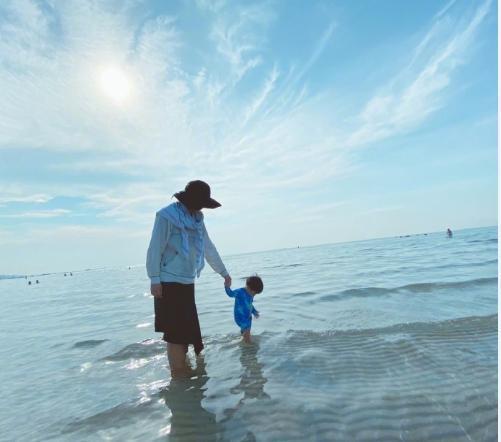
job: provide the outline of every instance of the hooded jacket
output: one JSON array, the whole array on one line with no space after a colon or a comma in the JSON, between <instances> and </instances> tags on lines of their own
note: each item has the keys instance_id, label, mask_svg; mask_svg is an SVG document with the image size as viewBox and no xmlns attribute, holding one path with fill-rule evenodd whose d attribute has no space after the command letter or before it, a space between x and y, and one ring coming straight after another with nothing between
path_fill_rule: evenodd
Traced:
<instances>
[{"instance_id":1,"label":"hooded jacket","mask_svg":"<svg viewBox=\"0 0 501 442\"><path fill-rule=\"evenodd\" d=\"M177 217L176 212L183 216L185 209L181 203L173 203L157 212L150 242L147 253L146 266L148 276L153 284L158 284L162 282L176 282L186 284L194 283L195 278L199 276L203 266L204 258L214 271L224 277L229 275L216 248L209 237L203 219L203 215L200 211L195 214L196 223L188 222L183 222L183 217Z\"/></svg>"}]
</instances>

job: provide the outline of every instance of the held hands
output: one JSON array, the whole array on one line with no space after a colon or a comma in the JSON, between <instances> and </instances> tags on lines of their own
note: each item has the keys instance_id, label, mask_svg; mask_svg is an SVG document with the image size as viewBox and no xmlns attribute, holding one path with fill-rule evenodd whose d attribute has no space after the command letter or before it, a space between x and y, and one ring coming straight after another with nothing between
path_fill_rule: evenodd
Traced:
<instances>
[{"instance_id":1,"label":"held hands","mask_svg":"<svg viewBox=\"0 0 501 442\"><path fill-rule=\"evenodd\" d=\"M162 285L160 284L151 284L150 289L151 294L156 298L162 298ZM230 276L229 275L224 278L224 284L226 287L230 287L232 282L232 280Z\"/></svg>"},{"instance_id":2,"label":"held hands","mask_svg":"<svg viewBox=\"0 0 501 442\"><path fill-rule=\"evenodd\" d=\"M150 291L152 295L156 298L162 298L162 285L160 284L151 284Z\"/></svg>"}]
</instances>

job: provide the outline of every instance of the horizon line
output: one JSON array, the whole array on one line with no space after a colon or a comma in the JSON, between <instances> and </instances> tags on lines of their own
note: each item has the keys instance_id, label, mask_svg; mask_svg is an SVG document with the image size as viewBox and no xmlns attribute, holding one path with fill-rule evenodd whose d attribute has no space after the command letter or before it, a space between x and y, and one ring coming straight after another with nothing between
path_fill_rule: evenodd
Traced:
<instances>
[{"instance_id":1,"label":"horizon line","mask_svg":"<svg viewBox=\"0 0 501 442\"><path fill-rule=\"evenodd\" d=\"M346 241L339 241L315 244L304 246L295 246L246 252L236 253L223 255L222 257L232 257L270 252L295 249L300 248L311 248L331 245L350 244L348 243L388 239L418 236L428 234L436 234L444 232L440 230L441 231L423 232L419 232L410 234L386 236L370 238L350 240ZM33 277L38 276L44 276L76 272L81 273L81 272L103 270L117 268L128 267L130 268L145 267L145 264L130 264L128 265L113 265L73 270L66 270L28 274L0 274L0 280L5 279L16 279ZM485 226L466 227L455 230L456 232L460 231L485 228L498 228L498 225L489 225ZM5 276L9 278L1 278Z\"/></svg>"}]
</instances>

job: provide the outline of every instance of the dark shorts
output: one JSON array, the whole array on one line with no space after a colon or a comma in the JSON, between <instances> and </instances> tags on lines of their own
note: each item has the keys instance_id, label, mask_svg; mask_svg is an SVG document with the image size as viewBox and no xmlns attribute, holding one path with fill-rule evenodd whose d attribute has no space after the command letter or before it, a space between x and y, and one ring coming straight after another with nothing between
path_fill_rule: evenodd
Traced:
<instances>
[{"instance_id":1,"label":"dark shorts","mask_svg":"<svg viewBox=\"0 0 501 442\"><path fill-rule=\"evenodd\" d=\"M155 322L155 332L163 332L163 340L170 343L179 344L193 345L196 354L198 354L203 350L203 345L197 311L195 301L195 291L194 284L184 284L172 282L166 283L162 281L162 298L154 298Z\"/></svg>"}]
</instances>

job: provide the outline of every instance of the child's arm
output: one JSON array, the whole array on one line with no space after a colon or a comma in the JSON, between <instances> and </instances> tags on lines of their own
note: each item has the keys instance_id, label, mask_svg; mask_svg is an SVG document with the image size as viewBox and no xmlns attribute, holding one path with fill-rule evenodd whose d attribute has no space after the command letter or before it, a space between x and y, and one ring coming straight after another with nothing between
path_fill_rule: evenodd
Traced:
<instances>
[{"instance_id":1,"label":"child's arm","mask_svg":"<svg viewBox=\"0 0 501 442\"><path fill-rule=\"evenodd\" d=\"M253 307L255 306L252 306L252 312L251 310L252 316L253 314L256 318L260 318L258 317L260 316L258 311Z\"/></svg>"},{"instance_id":2,"label":"child's arm","mask_svg":"<svg viewBox=\"0 0 501 442\"><path fill-rule=\"evenodd\" d=\"M230 287L225 285L224 287L225 287L226 294L230 297L234 298L236 296L236 292L232 291Z\"/></svg>"}]
</instances>

